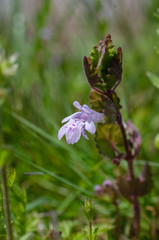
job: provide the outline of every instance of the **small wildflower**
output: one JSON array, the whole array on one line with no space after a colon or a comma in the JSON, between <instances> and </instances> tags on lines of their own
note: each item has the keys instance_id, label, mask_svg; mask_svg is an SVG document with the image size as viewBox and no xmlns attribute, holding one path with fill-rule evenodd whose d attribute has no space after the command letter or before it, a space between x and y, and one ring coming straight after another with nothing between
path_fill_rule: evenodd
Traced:
<instances>
[{"instance_id":1,"label":"small wildflower","mask_svg":"<svg viewBox=\"0 0 159 240\"><path fill-rule=\"evenodd\" d=\"M113 187L113 184L111 180L105 180L102 185L104 188L109 188Z\"/></svg>"},{"instance_id":2,"label":"small wildflower","mask_svg":"<svg viewBox=\"0 0 159 240\"><path fill-rule=\"evenodd\" d=\"M78 142L81 136L81 133L88 141L88 138L85 132L85 130L86 130L92 134L94 134L96 130L94 122L96 122L104 120L104 114L100 113L97 112L92 110L86 105L81 106L76 100L73 104L74 106L80 110L80 111L73 114L67 117L62 120L62 123L67 122L66 124L61 127L58 133L58 137L59 141L65 134L66 136L66 140L68 144L73 144L76 142Z\"/></svg>"},{"instance_id":3,"label":"small wildflower","mask_svg":"<svg viewBox=\"0 0 159 240\"><path fill-rule=\"evenodd\" d=\"M104 190L101 185L96 185L94 188L94 195L97 197L103 196L104 194Z\"/></svg>"},{"instance_id":4,"label":"small wildflower","mask_svg":"<svg viewBox=\"0 0 159 240\"><path fill-rule=\"evenodd\" d=\"M119 193L117 188L114 186L113 182L109 180L105 180L102 184L103 189L106 194L108 194L111 199L115 202L116 202L116 201L119 197Z\"/></svg>"}]
</instances>

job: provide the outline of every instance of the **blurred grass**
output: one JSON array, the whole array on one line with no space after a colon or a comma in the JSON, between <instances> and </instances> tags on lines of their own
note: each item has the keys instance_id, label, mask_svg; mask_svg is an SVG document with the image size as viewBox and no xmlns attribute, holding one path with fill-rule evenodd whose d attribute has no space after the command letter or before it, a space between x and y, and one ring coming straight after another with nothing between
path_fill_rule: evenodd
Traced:
<instances>
[{"instance_id":1,"label":"blurred grass","mask_svg":"<svg viewBox=\"0 0 159 240\"><path fill-rule=\"evenodd\" d=\"M139 158L152 162L151 166L158 166L158 152L154 145L154 139L159 130L158 92L147 78L146 72L151 71L159 76L158 59L154 46L158 44L158 37L156 33L158 23L153 14L158 6L156 1L148 5L148 1L138 7L139 14L133 17L133 22L128 23L127 19L120 15L120 5L115 7L107 1L77 1L69 0L65 2L48 0L38 3L37 1L28 3L27 10L24 1L15 0L10 2L10 10L7 15L0 13L0 47L5 48L7 55L16 52L20 55L18 59L19 67L17 75L11 79L8 85L11 93L3 108L3 127L5 143L12 146L13 156L11 167L16 168L17 175L15 184L27 190L28 200L27 211L35 211L40 212L56 209L61 219L77 217L83 200L92 194L94 185L99 184L106 179L114 179L119 173L125 171L123 166L117 169L107 160L100 157L95 147L92 135L89 142L83 139L73 146L67 145L64 139L59 142L57 138L58 129L60 128L62 119L75 111L71 103L76 100L83 104L88 104L90 88L84 75L82 63L84 55L88 55L93 46L109 32L116 46L121 45L123 49L123 81L118 91L121 98L125 120L131 118L141 132L142 138L142 145ZM113 217L112 206L108 202L108 208L104 210L104 203L99 201L96 209L109 217ZM38 176L24 176L24 172L31 172L38 170L42 171L46 175ZM152 192L152 198L149 203L155 204L157 200L155 200L159 190L157 184ZM125 203L122 207L127 217L129 205ZM153 167L154 179L158 179L158 169ZM138 173L142 166L136 165ZM143 204L147 204L146 196Z\"/></svg>"}]
</instances>

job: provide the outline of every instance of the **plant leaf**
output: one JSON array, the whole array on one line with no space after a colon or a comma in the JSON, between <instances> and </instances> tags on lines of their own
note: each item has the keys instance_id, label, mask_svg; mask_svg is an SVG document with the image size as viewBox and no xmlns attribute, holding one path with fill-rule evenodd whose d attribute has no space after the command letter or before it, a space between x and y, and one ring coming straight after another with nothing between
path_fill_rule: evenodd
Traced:
<instances>
[{"instance_id":1,"label":"plant leaf","mask_svg":"<svg viewBox=\"0 0 159 240\"><path fill-rule=\"evenodd\" d=\"M150 169L150 167L146 164L140 177L139 178L131 179L127 176L122 176L118 177L117 182L118 187L120 192L125 198L131 202L133 201L133 198L134 196L141 197L149 193L150 189L152 185L152 177Z\"/></svg>"},{"instance_id":2,"label":"plant leaf","mask_svg":"<svg viewBox=\"0 0 159 240\"><path fill-rule=\"evenodd\" d=\"M106 124L98 124L95 140L96 140L96 144L98 148L100 153L112 159L113 157L114 159L115 155L113 148L112 150L112 145L113 147L122 146L123 144L121 131L119 125L114 123L110 124L104 123Z\"/></svg>"},{"instance_id":3,"label":"plant leaf","mask_svg":"<svg viewBox=\"0 0 159 240\"><path fill-rule=\"evenodd\" d=\"M120 46L117 50L114 50L114 45L112 44L111 35L109 34L104 38L105 39L100 41L99 45L94 46L93 50L90 55L90 57L84 57L84 69L89 83L92 88L96 88L101 90L104 92L111 89L121 80L122 72L122 50Z\"/></svg>"},{"instance_id":4,"label":"plant leaf","mask_svg":"<svg viewBox=\"0 0 159 240\"><path fill-rule=\"evenodd\" d=\"M104 113L105 117L105 122L110 123L114 123L116 121L117 115L117 109L119 109L121 108L120 101L116 94L115 93L112 95L113 99L113 101L112 101L105 96L96 91L97 90L91 89L90 94L90 103L92 107L95 111Z\"/></svg>"},{"instance_id":5,"label":"plant leaf","mask_svg":"<svg viewBox=\"0 0 159 240\"><path fill-rule=\"evenodd\" d=\"M152 82L153 86L159 89L159 77L156 75L150 72L147 72L147 75L151 82Z\"/></svg>"},{"instance_id":6,"label":"plant leaf","mask_svg":"<svg viewBox=\"0 0 159 240\"><path fill-rule=\"evenodd\" d=\"M156 148L159 149L159 134L157 134L154 141Z\"/></svg>"},{"instance_id":7,"label":"plant leaf","mask_svg":"<svg viewBox=\"0 0 159 240\"><path fill-rule=\"evenodd\" d=\"M16 177L16 171L14 168L12 172L9 176L8 179L8 183L9 187L12 187Z\"/></svg>"},{"instance_id":8,"label":"plant leaf","mask_svg":"<svg viewBox=\"0 0 159 240\"><path fill-rule=\"evenodd\" d=\"M105 98L106 101L106 97L101 95L101 94L96 91L93 89L91 89L89 97L90 98L90 102L91 106L94 110L98 112L102 112L102 114L105 110L105 104L102 98L102 97Z\"/></svg>"}]
</instances>

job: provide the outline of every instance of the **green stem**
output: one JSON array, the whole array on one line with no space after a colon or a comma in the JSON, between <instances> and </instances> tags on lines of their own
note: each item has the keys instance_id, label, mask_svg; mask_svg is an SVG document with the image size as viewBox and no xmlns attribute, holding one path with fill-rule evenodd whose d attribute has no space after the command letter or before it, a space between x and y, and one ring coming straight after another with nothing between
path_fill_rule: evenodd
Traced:
<instances>
[{"instance_id":1,"label":"green stem","mask_svg":"<svg viewBox=\"0 0 159 240\"><path fill-rule=\"evenodd\" d=\"M90 237L90 240L93 240L92 227L92 221L90 221L89 224Z\"/></svg>"},{"instance_id":2,"label":"green stem","mask_svg":"<svg viewBox=\"0 0 159 240\"><path fill-rule=\"evenodd\" d=\"M119 207L118 200L116 200L115 204L116 210L116 214L115 229L115 238L116 240L120 240L120 216Z\"/></svg>"},{"instance_id":3,"label":"green stem","mask_svg":"<svg viewBox=\"0 0 159 240\"><path fill-rule=\"evenodd\" d=\"M7 167L5 163L1 169L2 182L2 186L3 202L4 213L6 224L6 228L8 239L9 240L13 240L12 228L11 223L10 211L9 200L9 193L7 181Z\"/></svg>"}]
</instances>

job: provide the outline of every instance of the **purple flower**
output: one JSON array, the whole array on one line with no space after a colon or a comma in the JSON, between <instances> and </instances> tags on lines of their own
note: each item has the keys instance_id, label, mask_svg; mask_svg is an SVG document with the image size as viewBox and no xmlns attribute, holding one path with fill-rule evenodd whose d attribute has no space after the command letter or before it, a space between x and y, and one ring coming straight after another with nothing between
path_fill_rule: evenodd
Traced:
<instances>
[{"instance_id":1,"label":"purple flower","mask_svg":"<svg viewBox=\"0 0 159 240\"><path fill-rule=\"evenodd\" d=\"M94 122L98 122L99 121L104 120L104 114L100 113L97 112L92 110L86 105L81 106L76 100L73 104L74 106L80 110L80 111L73 114L67 117L62 120L62 123L67 122L67 123L60 128L58 133L58 137L59 141L65 134L66 136L66 140L68 144L73 144L79 140L81 136L81 133L87 140L88 138L85 132L85 130L86 130L92 134L94 134L96 130Z\"/></svg>"},{"instance_id":2,"label":"purple flower","mask_svg":"<svg viewBox=\"0 0 159 240\"><path fill-rule=\"evenodd\" d=\"M94 195L98 197L102 196L103 194L104 196L104 191L101 185L96 185L94 188Z\"/></svg>"}]
</instances>

